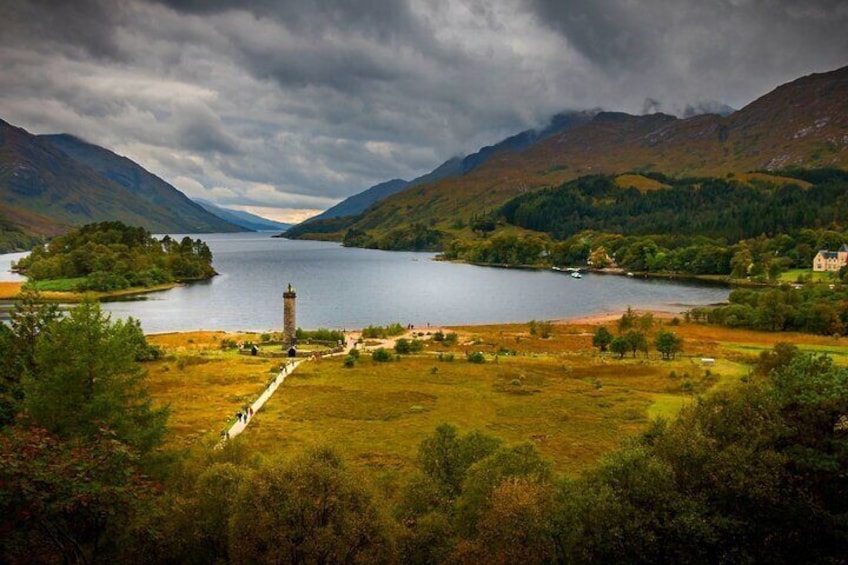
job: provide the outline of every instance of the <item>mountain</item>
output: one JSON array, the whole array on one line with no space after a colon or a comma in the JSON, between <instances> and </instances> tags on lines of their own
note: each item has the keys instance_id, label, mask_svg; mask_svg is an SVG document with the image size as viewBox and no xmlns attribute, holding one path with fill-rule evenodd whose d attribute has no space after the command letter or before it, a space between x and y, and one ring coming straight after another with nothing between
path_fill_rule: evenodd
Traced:
<instances>
[{"instance_id":1,"label":"mountain","mask_svg":"<svg viewBox=\"0 0 848 565\"><path fill-rule=\"evenodd\" d=\"M493 145L484 147L469 156L451 158L432 171L411 181L395 179L378 184L348 198L318 215L296 226L285 235L292 237L297 237L306 234L326 233L326 230L335 231L349 222L330 221L338 218L360 214L374 204L402 191L437 182L450 177L469 173L495 156L506 151L519 151L524 150L543 138L586 123L596 114L598 110L575 112L565 112L555 115L544 128L527 130L507 138Z\"/></svg>"},{"instance_id":2,"label":"mountain","mask_svg":"<svg viewBox=\"0 0 848 565\"><path fill-rule=\"evenodd\" d=\"M344 228L361 232L375 230L381 233L417 224L446 231L456 231L454 226L467 225L473 216L494 210L515 196L589 174L657 171L674 176L723 176L751 171L775 171L791 167L818 167L848 168L848 66L831 72L810 75L781 86L730 115L705 114L682 119L661 113L638 116L617 112L598 112L553 134L532 139L521 150L507 149L496 152L464 174L455 174L433 183L397 193L374 205Z\"/></svg>"},{"instance_id":3,"label":"mountain","mask_svg":"<svg viewBox=\"0 0 848 565\"><path fill-rule=\"evenodd\" d=\"M346 199L307 221L325 220L332 218L355 215L360 213L366 209L372 204L389 196L407 188L410 183L402 179L394 179L376 185L365 190Z\"/></svg>"},{"instance_id":4,"label":"mountain","mask_svg":"<svg viewBox=\"0 0 848 565\"><path fill-rule=\"evenodd\" d=\"M221 207L209 201L202 199L196 199L194 200L209 212L237 226L249 231L277 231L289 229L293 225L267 219L257 215L242 211Z\"/></svg>"},{"instance_id":5,"label":"mountain","mask_svg":"<svg viewBox=\"0 0 848 565\"><path fill-rule=\"evenodd\" d=\"M155 233L170 232L197 233L242 231L240 226L214 215L168 183L131 160L102 147L90 143L68 134L38 136L39 139L47 142L60 150L73 160L92 169L104 177L121 186L134 197L141 200L154 207L155 213L147 219L149 225L141 224Z\"/></svg>"},{"instance_id":6,"label":"mountain","mask_svg":"<svg viewBox=\"0 0 848 565\"><path fill-rule=\"evenodd\" d=\"M4 233L17 232L31 236L51 236L69 231L73 226L100 221L118 220L127 224L141 226L153 232L191 233L217 231L239 231L237 227L212 215L174 188L136 164L107 150L68 136L35 136L0 119L0 227Z\"/></svg>"}]
</instances>

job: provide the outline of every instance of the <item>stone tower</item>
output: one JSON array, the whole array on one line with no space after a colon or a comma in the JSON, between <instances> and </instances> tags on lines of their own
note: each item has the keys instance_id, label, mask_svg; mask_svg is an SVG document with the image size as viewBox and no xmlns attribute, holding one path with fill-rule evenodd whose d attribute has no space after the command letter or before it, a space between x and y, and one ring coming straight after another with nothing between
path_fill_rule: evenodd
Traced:
<instances>
[{"instance_id":1,"label":"stone tower","mask_svg":"<svg viewBox=\"0 0 848 565\"><path fill-rule=\"evenodd\" d=\"M294 344L296 335L296 293L293 286L289 284L286 292L283 293L284 320L283 321L283 344L287 347Z\"/></svg>"}]
</instances>

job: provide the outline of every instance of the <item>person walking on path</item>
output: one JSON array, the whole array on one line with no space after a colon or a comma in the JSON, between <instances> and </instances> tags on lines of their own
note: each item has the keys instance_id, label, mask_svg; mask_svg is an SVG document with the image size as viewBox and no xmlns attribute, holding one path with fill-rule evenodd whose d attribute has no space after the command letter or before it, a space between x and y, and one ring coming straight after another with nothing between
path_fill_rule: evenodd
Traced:
<instances>
[{"instance_id":1,"label":"person walking on path","mask_svg":"<svg viewBox=\"0 0 848 565\"><path fill-rule=\"evenodd\" d=\"M269 386L257 400L252 404L246 405L236 413L237 421L226 432L223 439L215 448L221 448L229 440L243 432L246 428L255 411L260 409L264 404L274 393L285 380L286 375L293 373L294 371L303 360L286 362L285 366L281 366L281 370L275 379L274 386Z\"/></svg>"}]
</instances>

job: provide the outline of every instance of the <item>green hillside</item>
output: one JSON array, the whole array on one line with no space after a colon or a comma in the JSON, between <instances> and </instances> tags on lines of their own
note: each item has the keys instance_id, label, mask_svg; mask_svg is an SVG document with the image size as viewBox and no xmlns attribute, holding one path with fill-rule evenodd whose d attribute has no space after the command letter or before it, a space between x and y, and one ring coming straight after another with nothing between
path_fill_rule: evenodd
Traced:
<instances>
[{"instance_id":1,"label":"green hillside","mask_svg":"<svg viewBox=\"0 0 848 565\"><path fill-rule=\"evenodd\" d=\"M475 217L497 210L512 198L587 175L659 172L672 178L695 177L725 178L730 174L743 181L764 180L744 175L753 171L773 172L792 167L848 169L848 67L831 72L807 76L782 86L729 116L702 115L684 119L662 114L639 116L603 111L585 123L539 140L524 151L503 151L466 174L453 176L406 190L377 203L356 218L351 218L337 235L340 239L348 228L359 236L350 240L353 245L379 240L393 230L409 231L419 226L461 236L470 234L469 226Z\"/></svg>"},{"instance_id":2,"label":"green hillside","mask_svg":"<svg viewBox=\"0 0 848 565\"><path fill-rule=\"evenodd\" d=\"M74 226L101 221L119 221L158 233L172 232L185 233L220 231L239 231L236 227L212 215L174 188L131 161L102 148L84 143L69 136L53 139L36 136L0 120L0 222L6 226L2 233L3 238L11 243L3 249L13 249L20 237L38 238L67 232Z\"/></svg>"}]
</instances>

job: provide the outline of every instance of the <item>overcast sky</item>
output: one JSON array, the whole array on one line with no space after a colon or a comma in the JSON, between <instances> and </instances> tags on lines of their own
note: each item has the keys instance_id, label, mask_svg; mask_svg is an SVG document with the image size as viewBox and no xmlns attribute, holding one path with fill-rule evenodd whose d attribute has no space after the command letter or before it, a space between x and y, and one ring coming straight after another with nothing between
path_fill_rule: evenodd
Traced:
<instances>
[{"instance_id":1,"label":"overcast sky","mask_svg":"<svg viewBox=\"0 0 848 565\"><path fill-rule=\"evenodd\" d=\"M541 125L557 111L599 107L636 113L659 110L682 116L687 106L720 102L738 109L782 83L810 73L848 66L848 3L844 0L32 0L0 0L0 118L35 133L70 133L129 157L190 195L285 221L298 221L372 185L396 177L410 179L427 172L454 155L465 154L524 129Z\"/></svg>"}]
</instances>

